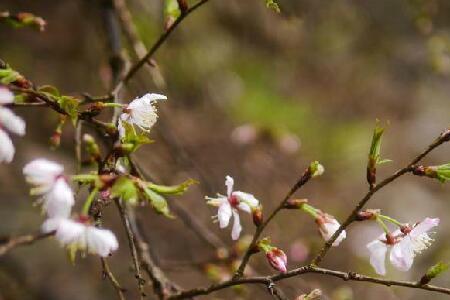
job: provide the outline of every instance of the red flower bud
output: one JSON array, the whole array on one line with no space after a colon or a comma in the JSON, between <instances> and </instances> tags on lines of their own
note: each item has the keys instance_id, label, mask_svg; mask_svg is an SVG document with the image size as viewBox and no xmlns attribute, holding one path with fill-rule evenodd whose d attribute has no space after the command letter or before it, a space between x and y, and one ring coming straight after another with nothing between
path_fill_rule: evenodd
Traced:
<instances>
[{"instance_id":1,"label":"red flower bud","mask_svg":"<svg viewBox=\"0 0 450 300\"><path fill-rule=\"evenodd\" d=\"M301 208L302 205L308 202L308 199L290 199L285 203L284 208L289 209L297 209Z\"/></svg>"},{"instance_id":2,"label":"red flower bud","mask_svg":"<svg viewBox=\"0 0 450 300\"><path fill-rule=\"evenodd\" d=\"M262 211L260 207L258 207L252 211L253 222L257 227L261 225L263 221L263 215Z\"/></svg>"},{"instance_id":3,"label":"red flower bud","mask_svg":"<svg viewBox=\"0 0 450 300\"><path fill-rule=\"evenodd\" d=\"M280 249L275 247L266 252L266 256L270 264L274 269L279 271L283 273L287 273L287 258L286 254Z\"/></svg>"}]
</instances>

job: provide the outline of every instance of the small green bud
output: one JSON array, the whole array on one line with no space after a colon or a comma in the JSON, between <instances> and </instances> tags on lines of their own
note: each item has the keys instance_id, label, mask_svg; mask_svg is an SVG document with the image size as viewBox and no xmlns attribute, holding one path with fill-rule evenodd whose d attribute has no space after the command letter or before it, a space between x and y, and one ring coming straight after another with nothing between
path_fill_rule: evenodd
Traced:
<instances>
[{"instance_id":1,"label":"small green bud","mask_svg":"<svg viewBox=\"0 0 450 300\"><path fill-rule=\"evenodd\" d=\"M311 163L309 167L309 170L312 178L319 176L320 176L324 173L325 169L324 169L323 165L322 165L317 161L315 161Z\"/></svg>"},{"instance_id":2,"label":"small green bud","mask_svg":"<svg viewBox=\"0 0 450 300\"><path fill-rule=\"evenodd\" d=\"M448 270L449 266L447 263L439 262L438 263L429 268L426 273L420 280L420 284L424 285L425 284L429 283L430 281L438 276L442 273Z\"/></svg>"},{"instance_id":3,"label":"small green bud","mask_svg":"<svg viewBox=\"0 0 450 300\"><path fill-rule=\"evenodd\" d=\"M436 166L415 166L413 170L412 171L413 174L419 176L425 176L431 178L437 179L443 183L450 180L450 163L445 164Z\"/></svg>"}]
</instances>

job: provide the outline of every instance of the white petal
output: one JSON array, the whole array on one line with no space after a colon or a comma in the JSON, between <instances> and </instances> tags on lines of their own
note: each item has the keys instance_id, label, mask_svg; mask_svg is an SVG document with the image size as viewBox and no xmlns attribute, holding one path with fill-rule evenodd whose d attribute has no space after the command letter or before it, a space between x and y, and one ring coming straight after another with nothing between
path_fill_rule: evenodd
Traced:
<instances>
[{"instance_id":1,"label":"white petal","mask_svg":"<svg viewBox=\"0 0 450 300\"><path fill-rule=\"evenodd\" d=\"M375 270L376 273L380 275L384 275L386 274L385 263L385 258L387 250L387 245L382 242L379 240L375 240L369 243L368 243L366 247L367 247L370 253L370 263Z\"/></svg>"},{"instance_id":2,"label":"white petal","mask_svg":"<svg viewBox=\"0 0 450 300\"><path fill-rule=\"evenodd\" d=\"M39 186L44 186L47 190L51 188L57 176L62 175L64 169L62 165L56 163L45 159L36 159L29 163L23 168L23 172L25 176L27 181L32 184Z\"/></svg>"},{"instance_id":3,"label":"white petal","mask_svg":"<svg viewBox=\"0 0 450 300\"><path fill-rule=\"evenodd\" d=\"M48 232L56 230L56 239L63 245L76 244L79 248L84 248L86 244L84 236L85 236L86 225L82 224L69 219L61 218L55 218L46 220L42 226L42 232Z\"/></svg>"},{"instance_id":4,"label":"white petal","mask_svg":"<svg viewBox=\"0 0 450 300\"><path fill-rule=\"evenodd\" d=\"M48 216L52 218L59 217L68 218L70 215L72 206L74 205L74 196L72 191L70 187L64 178L60 178L56 180L56 181L51 190L45 195L44 208L46 211Z\"/></svg>"},{"instance_id":5,"label":"white petal","mask_svg":"<svg viewBox=\"0 0 450 300\"><path fill-rule=\"evenodd\" d=\"M11 162L13 158L15 153L15 149L13 144L7 133L0 129L0 163L5 162L9 163Z\"/></svg>"},{"instance_id":6,"label":"white petal","mask_svg":"<svg viewBox=\"0 0 450 300\"><path fill-rule=\"evenodd\" d=\"M122 123L123 122L124 122L128 115L129 114L122 113L118 121L118 126L119 138L122 139L126 136L126 132L125 128Z\"/></svg>"},{"instance_id":7,"label":"white petal","mask_svg":"<svg viewBox=\"0 0 450 300\"><path fill-rule=\"evenodd\" d=\"M11 132L16 134L22 137L25 133L25 123L23 119L15 114L9 109L0 107L0 126L7 129Z\"/></svg>"},{"instance_id":8,"label":"white petal","mask_svg":"<svg viewBox=\"0 0 450 300\"><path fill-rule=\"evenodd\" d=\"M14 95L10 90L5 87L1 87L0 85L0 104L6 104L13 103L14 101Z\"/></svg>"},{"instance_id":9,"label":"white petal","mask_svg":"<svg viewBox=\"0 0 450 300\"><path fill-rule=\"evenodd\" d=\"M440 219L438 218L425 218L423 221L418 224L411 230L410 235L412 237L417 237L424 233L428 232L430 230L434 227L438 226L440 221Z\"/></svg>"},{"instance_id":10,"label":"white petal","mask_svg":"<svg viewBox=\"0 0 450 300\"><path fill-rule=\"evenodd\" d=\"M238 212L235 210L233 210L233 218L234 220L232 230L232 238L233 240L237 240L239 238L242 228L240 224L240 220Z\"/></svg>"},{"instance_id":11,"label":"white petal","mask_svg":"<svg viewBox=\"0 0 450 300\"><path fill-rule=\"evenodd\" d=\"M255 208L259 206L259 201L251 194L239 191L235 191L237 192L233 192L233 195L237 197L239 201L240 202L244 202L248 204L251 208Z\"/></svg>"},{"instance_id":12,"label":"white petal","mask_svg":"<svg viewBox=\"0 0 450 300\"><path fill-rule=\"evenodd\" d=\"M218 217L220 228L224 228L228 226L229 222L230 219L232 214L232 210L230 205L228 201L227 202L223 202L219 207L218 212Z\"/></svg>"},{"instance_id":13,"label":"white petal","mask_svg":"<svg viewBox=\"0 0 450 300\"><path fill-rule=\"evenodd\" d=\"M227 196L230 197L231 195L233 190L234 180L231 176L227 175L226 177L225 184L227 188Z\"/></svg>"},{"instance_id":14,"label":"white petal","mask_svg":"<svg viewBox=\"0 0 450 300\"><path fill-rule=\"evenodd\" d=\"M251 213L251 208L248 204L244 202L240 202L238 205L239 210L249 213Z\"/></svg>"},{"instance_id":15,"label":"white petal","mask_svg":"<svg viewBox=\"0 0 450 300\"><path fill-rule=\"evenodd\" d=\"M146 93L142 98L147 102L152 102L160 100L167 100L167 96L161 94L153 93Z\"/></svg>"},{"instance_id":16,"label":"white petal","mask_svg":"<svg viewBox=\"0 0 450 300\"><path fill-rule=\"evenodd\" d=\"M114 234L109 230L103 229L99 229L92 226L89 226L86 233L87 247L89 252L97 254L103 257L107 257L111 252L117 250L118 246L118 242Z\"/></svg>"},{"instance_id":17,"label":"white petal","mask_svg":"<svg viewBox=\"0 0 450 300\"><path fill-rule=\"evenodd\" d=\"M412 243L410 237L406 236L399 242L393 246L390 255L390 260L393 266L397 268L398 270L406 272L411 268L413 261L414 256L412 247Z\"/></svg>"}]
</instances>

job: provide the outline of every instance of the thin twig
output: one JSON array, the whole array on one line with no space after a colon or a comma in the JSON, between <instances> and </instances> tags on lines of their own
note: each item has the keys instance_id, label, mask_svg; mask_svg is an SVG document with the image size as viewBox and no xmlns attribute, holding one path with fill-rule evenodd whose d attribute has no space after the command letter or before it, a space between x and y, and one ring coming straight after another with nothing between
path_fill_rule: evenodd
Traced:
<instances>
[{"instance_id":1,"label":"thin twig","mask_svg":"<svg viewBox=\"0 0 450 300\"><path fill-rule=\"evenodd\" d=\"M233 278L238 278L242 276L245 268L253 252L255 246L261 234L265 228L284 206L291 196L300 188L308 182L311 177L311 173L310 168L307 168L303 175L300 178L292 187L278 206L261 225L257 227L253 236L252 241L249 246L244 255L242 261L237 270Z\"/></svg>"},{"instance_id":2,"label":"thin twig","mask_svg":"<svg viewBox=\"0 0 450 300\"><path fill-rule=\"evenodd\" d=\"M202 295L207 295L215 291L221 290L232 286L248 284L262 284L267 286L274 282L280 281L289 278L308 273L314 273L336 277L346 281L353 281L368 282L388 286L400 286L437 292L450 295L450 288L446 288L432 285L421 285L417 282L389 280L363 275L352 272L345 272L332 270L311 266L305 266L290 271L286 273L279 274L266 277L255 277L232 279L218 284L214 284L205 288L198 288L182 292L172 296L168 299L184 299Z\"/></svg>"},{"instance_id":3,"label":"thin twig","mask_svg":"<svg viewBox=\"0 0 450 300\"><path fill-rule=\"evenodd\" d=\"M3 238L0 239L0 257L4 255L13 249L19 246L28 245L32 244L37 241L41 240L54 235L55 233L53 230L52 232L46 233L29 234L15 237Z\"/></svg>"},{"instance_id":4,"label":"thin twig","mask_svg":"<svg viewBox=\"0 0 450 300\"><path fill-rule=\"evenodd\" d=\"M117 293L118 297L120 300L124 300L126 299L124 295L125 289L123 289L111 271L108 263L106 259L107 258L100 257L101 261L103 270L104 277L105 275L109 280L113 286Z\"/></svg>"},{"instance_id":5,"label":"thin twig","mask_svg":"<svg viewBox=\"0 0 450 300\"><path fill-rule=\"evenodd\" d=\"M115 202L118 208L122 222L125 228L129 244L129 246L134 266L135 270L135 276L137 280L141 299L145 298L144 285L145 281L142 276L141 271L139 260L136 247L136 242L130 222L128 215L125 208L118 198L116 197Z\"/></svg>"},{"instance_id":6,"label":"thin twig","mask_svg":"<svg viewBox=\"0 0 450 300\"><path fill-rule=\"evenodd\" d=\"M351 213L341 225L340 227L333 235L324 245L322 249L319 252L314 258L311 263L314 265L318 265L323 259L334 242L344 229L345 230L356 218L358 213L371 198L375 193L401 176L412 171L415 164L422 160L426 155L439 146L448 141L450 135L447 130L446 132L442 134L421 153L411 161L408 165L401 169L397 171L392 175L388 177L372 188L366 194L358 203Z\"/></svg>"},{"instance_id":7,"label":"thin twig","mask_svg":"<svg viewBox=\"0 0 450 300\"><path fill-rule=\"evenodd\" d=\"M130 69L125 75L112 90L112 95L117 95L120 90L123 86L123 85L127 83L129 79L133 77L140 68L148 61L149 61L156 52L164 43L171 34L185 18L193 12L204 4L210 0L201 0L191 7L184 13L179 16L175 21L159 38L153 45L144 57L143 57L134 65Z\"/></svg>"}]
</instances>

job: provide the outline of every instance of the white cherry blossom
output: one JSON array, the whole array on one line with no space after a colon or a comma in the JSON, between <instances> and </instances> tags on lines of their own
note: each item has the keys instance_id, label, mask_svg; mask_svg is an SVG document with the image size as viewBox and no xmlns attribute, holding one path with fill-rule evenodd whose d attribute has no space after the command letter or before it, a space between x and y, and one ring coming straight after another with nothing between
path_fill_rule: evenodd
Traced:
<instances>
[{"instance_id":1,"label":"white cherry blossom","mask_svg":"<svg viewBox=\"0 0 450 300\"><path fill-rule=\"evenodd\" d=\"M328 241L340 227L340 223L332 216L328 214L321 212L319 212L319 216L315 219L319 229L319 232L324 240ZM337 247L346 237L346 232L344 229L339 235L337 239L333 242L332 246Z\"/></svg>"},{"instance_id":2,"label":"white cherry blossom","mask_svg":"<svg viewBox=\"0 0 450 300\"><path fill-rule=\"evenodd\" d=\"M426 218L422 221L414 226L405 226L401 229L397 230L391 234L390 238L387 239L384 233L375 240L367 244L367 247L370 253L370 262L378 275L386 275L385 259L389 249L390 253L389 259L392 265L397 269L404 272L408 271L412 266L415 256L430 246L432 241L428 233L431 229L439 225L439 218Z\"/></svg>"},{"instance_id":3,"label":"white cherry blossom","mask_svg":"<svg viewBox=\"0 0 450 300\"><path fill-rule=\"evenodd\" d=\"M87 219L83 218L76 221L71 219L61 218L52 218L45 221L42 226L42 231L45 233L55 231L55 237L63 246L85 251L92 254L96 254L102 257L107 257L112 252L118 249L118 242L113 232L109 230L96 228L96 227L87 223Z\"/></svg>"},{"instance_id":4,"label":"white cherry blossom","mask_svg":"<svg viewBox=\"0 0 450 300\"><path fill-rule=\"evenodd\" d=\"M23 172L26 178L27 182L34 186L30 192L34 195L39 195L43 197L41 199L44 210L50 218L61 217L69 217L71 209L74 204L74 195L64 175L64 167L61 165L45 159L37 159L25 165Z\"/></svg>"},{"instance_id":5,"label":"white cherry blossom","mask_svg":"<svg viewBox=\"0 0 450 300\"><path fill-rule=\"evenodd\" d=\"M118 126L120 138L125 136L125 130L123 126L122 122L126 122L130 124L135 125L144 131L149 131L153 126L156 122L158 117L157 113L157 109L155 105L156 101L161 100L167 100L167 97L163 95L154 93L148 93L143 96L135 99L124 108L124 112L120 116Z\"/></svg>"},{"instance_id":6,"label":"white cherry blossom","mask_svg":"<svg viewBox=\"0 0 450 300\"><path fill-rule=\"evenodd\" d=\"M251 194L239 191L233 191L234 180L231 176L226 176L225 184L227 188L227 196L219 194L217 198L206 197L208 204L213 206L218 207L217 219L219 223L220 228L226 228L229 224L231 217L233 217L233 224L231 236L233 240L237 240L239 238L242 228L240 221L238 210L240 210L248 213L252 213L252 210L259 207L259 201Z\"/></svg>"},{"instance_id":7,"label":"white cherry blossom","mask_svg":"<svg viewBox=\"0 0 450 300\"><path fill-rule=\"evenodd\" d=\"M0 106L0 162L11 162L13 158L15 153L15 149L13 144L7 132L13 133L22 137L25 133L25 123L22 118L14 114L10 109ZM14 102L14 95L7 89L3 87L0 87L0 104L6 104Z\"/></svg>"}]
</instances>

